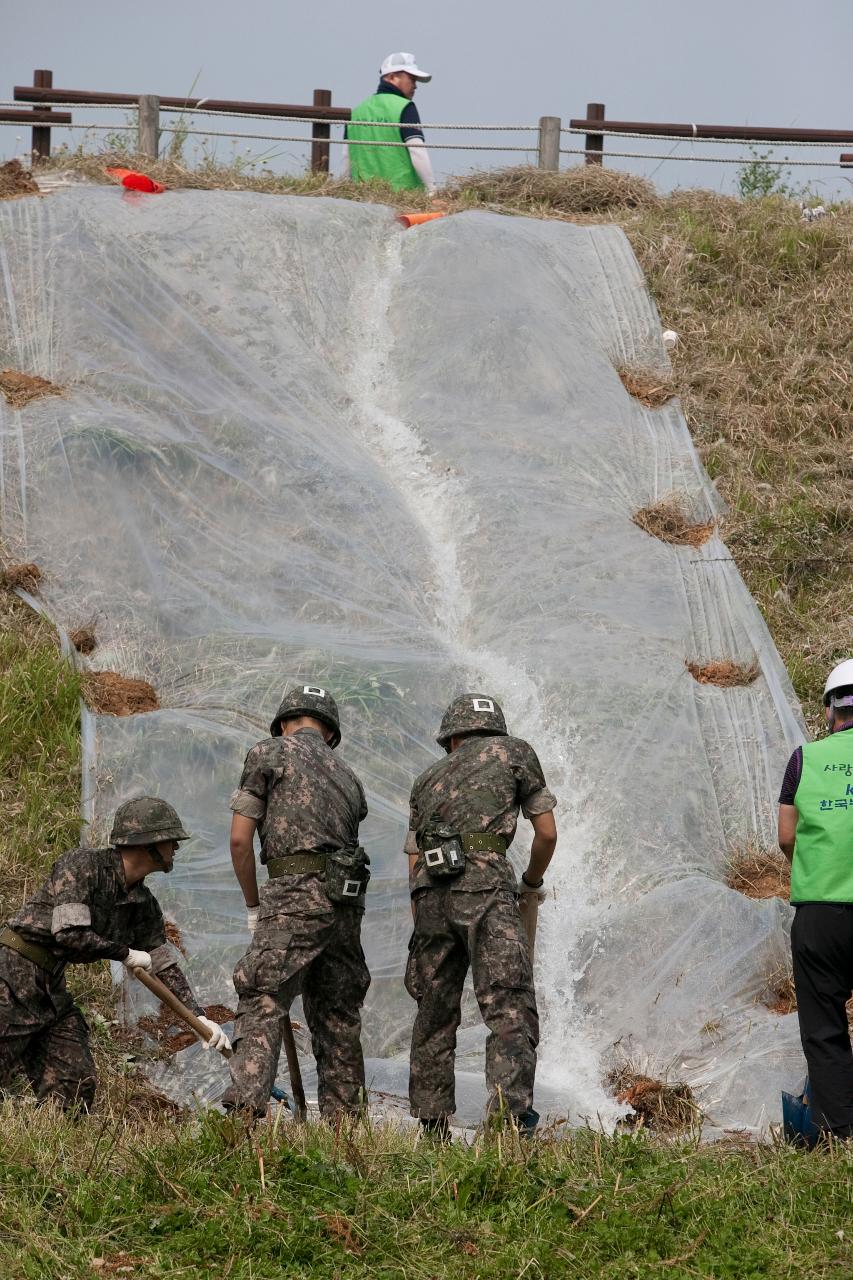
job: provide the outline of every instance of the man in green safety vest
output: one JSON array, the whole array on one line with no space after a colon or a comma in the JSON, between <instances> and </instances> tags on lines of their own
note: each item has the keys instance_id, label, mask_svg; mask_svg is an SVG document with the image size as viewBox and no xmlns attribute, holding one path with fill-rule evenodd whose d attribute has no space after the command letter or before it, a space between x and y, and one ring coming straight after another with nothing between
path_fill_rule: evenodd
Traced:
<instances>
[{"instance_id":1,"label":"man in green safety vest","mask_svg":"<svg viewBox=\"0 0 853 1280\"><path fill-rule=\"evenodd\" d=\"M418 81L429 82L431 75L419 69L412 54L401 52L389 55L382 63L377 91L354 108L345 135L349 145L346 150L343 176L357 182L383 181L396 190L425 189L433 195L435 185L429 153L426 149L418 111L413 100Z\"/></svg>"},{"instance_id":2,"label":"man in green safety vest","mask_svg":"<svg viewBox=\"0 0 853 1280\"><path fill-rule=\"evenodd\" d=\"M829 736L797 748L788 762L780 796L778 835L780 848L792 863L791 900L796 912L790 935L801 1038L809 1072L813 1118L819 1127L843 1139L853 1137L853 1058L845 1005L853 992L853 658L836 666L827 679L824 695Z\"/></svg>"}]
</instances>

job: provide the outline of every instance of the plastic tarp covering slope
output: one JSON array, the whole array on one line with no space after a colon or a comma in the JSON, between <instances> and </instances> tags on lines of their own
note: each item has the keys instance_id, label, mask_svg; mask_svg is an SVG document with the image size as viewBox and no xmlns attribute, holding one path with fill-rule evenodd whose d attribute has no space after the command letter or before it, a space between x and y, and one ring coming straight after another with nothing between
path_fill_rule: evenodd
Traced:
<instances>
[{"instance_id":1,"label":"plastic tarp covering slope","mask_svg":"<svg viewBox=\"0 0 853 1280\"><path fill-rule=\"evenodd\" d=\"M298 680L330 686L343 708L343 754L365 781L371 814L361 830L374 866L363 939L373 979L364 1018L368 1074L375 1089L403 1092L413 1006L401 985L410 923L402 847L411 779L439 754L433 740L443 706L466 687L498 696L514 732L534 742L559 802L560 843L541 916L536 975L544 1030L536 1094L543 1109L612 1121L621 1110L601 1087L604 1065L621 1052L692 1083L715 1123L761 1124L778 1117L779 1095L801 1072L795 1014L779 1018L760 1003L770 973L784 962L789 906L745 899L723 883L727 846L749 838L772 842L775 799L787 754L804 736L791 688L759 613L717 536L700 549L665 545L632 524L632 512L674 488L687 494L697 518L719 510L676 403L648 411L626 393L613 368L622 360L665 363L658 317L622 231L468 213L402 233L386 208L328 200L193 191L124 199L112 189L81 189L0 206L1 363L60 382L68 393L2 413L0 519L7 548L42 565L50 614L66 628L96 616L100 643L91 665L152 680L163 710L131 718L94 717L87 798L98 836L117 802L133 794L157 792L175 802L194 838L156 891L183 931L191 977L204 1001L234 999L229 974L247 942L241 898L229 866L227 802L248 746L263 736L283 688ZM469 991L460 1036L460 1114L473 1120L482 1101L482 1029ZM723 689L696 684L684 661L717 658L759 663L760 677L748 688ZM203 1080L199 1052L182 1053L165 1084L215 1094L223 1078ZM522 822L512 858L521 864L530 827Z\"/></svg>"}]
</instances>

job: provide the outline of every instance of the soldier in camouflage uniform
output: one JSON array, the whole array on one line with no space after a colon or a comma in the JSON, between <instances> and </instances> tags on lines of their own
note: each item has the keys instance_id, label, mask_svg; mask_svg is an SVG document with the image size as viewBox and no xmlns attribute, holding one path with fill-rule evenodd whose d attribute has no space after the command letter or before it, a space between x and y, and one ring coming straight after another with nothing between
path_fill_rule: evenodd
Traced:
<instances>
[{"instance_id":1,"label":"soldier in camouflage uniform","mask_svg":"<svg viewBox=\"0 0 853 1280\"><path fill-rule=\"evenodd\" d=\"M360 940L367 872L364 852L358 845L358 826L368 812L361 781L334 752L341 739L335 699L322 688L302 686L286 695L270 726L271 736L248 751L239 787L229 802L232 812L231 857L247 906L251 946L235 968L234 981L239 999L231 1064L232 1085L222 1099L226 1108L244 1108L259 1117L265 1113L276 1074L282 1040L282 1021L296 996L301 995L317 1064L319 1109L324 1116L358 1112L364 1104L364 1068L360 1037L360 1012L370 981ZM260 857L270 877L259 894L254 851L254 830L260 833Z\"/></svg>"},{"instance_id":2,"label":"soldier in camouflage uniform","mask_svg":"<svg viewBox=\"0 0 853 1280\"><path fill-rule=\"evenodd\" d=\"M204 1014L178 964L178 954L167 940L163 915L157 901L143 881L153 871L171 872L178 843L189 838L174 808L158 798L144 797L126 802L116 810L109 848L79 847L56 861L47 880L0 932L0 1089L22 1068L40 1101L53 1096L64 1108L92 1107L96 1086L95 1066L89 1046L88 1026L65 985L65 966L111 959L122 961L129 969L142 969L154 974L206 1022L213 1036L205 1047L228 1048L228 1040L221 1028Z\"/></svg>"},{"instance_id":3,"label":"soldier in camouflage uniform","mask_svg":"<svg viewBox=\"0 0 853 1280\"><path fill-rule=\"evenodd\" d=\"M539 891L556 844L555 796L548 790L537 755L527 742L508 735L502 710L492 697L468 694L456 699L445 713L437 740L448 754L416 778L411 795L407 842L414 922L405 986L418 1004L412 1039L410 1073L410 1106L425 1128L447 1137L449 1117L455 1110L454 1058L463 986L470 965L479 1008L489 1031L486 1048L486 1076L490 1113L511 1113L520 1129L531 1132L539 1118L532 1105L538 1034L538 1019L528 946L517 901L518 887L505 853L515 834L519 808L534 827L534 838L522 892Z\"/></svg>"}]
</instances>

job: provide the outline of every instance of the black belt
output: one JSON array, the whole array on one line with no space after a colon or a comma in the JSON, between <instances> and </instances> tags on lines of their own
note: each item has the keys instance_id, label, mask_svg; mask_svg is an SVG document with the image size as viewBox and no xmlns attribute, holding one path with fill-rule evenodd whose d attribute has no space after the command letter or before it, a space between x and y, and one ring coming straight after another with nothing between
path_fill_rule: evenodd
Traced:
<instances>
[{"instance_id":1,"label":"black belt","mask_svg":"<svg viewBox=\"0 0 853 1280\"><path fill-rule=\"evenodd\" d=\"M47 973L53 978L59 978L66 967L66 960L57 959L48 949L37 944L28 942L8 926L0 932L0 944L8 947L29 960Z\"/></svg>"},{"instance_id":2,"label":"black belt","mask_svg":"<svg viewBox=\"0 0 853 1280\"><path fill-rule=\"evenodd\" d=\"M266 866L270 878L277 878L288 875L312 872L325 872L326 866L326 855L321 853L308 853L304 854L293 854L269 859Z\"/></svg>"}]
</instances>

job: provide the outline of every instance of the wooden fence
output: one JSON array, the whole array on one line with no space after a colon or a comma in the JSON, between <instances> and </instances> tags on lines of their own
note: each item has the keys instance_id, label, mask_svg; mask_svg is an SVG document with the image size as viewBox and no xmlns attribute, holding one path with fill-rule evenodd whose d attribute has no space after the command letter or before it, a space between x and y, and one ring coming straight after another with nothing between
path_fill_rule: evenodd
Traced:
<instances>
[{"instance_id":1,"label":"wooden fence","mask_svg":"<svg viewBox=\"0 0 853 1280\"><path fill-rule=\"evenodd\" d=\"M14 103L31 103L31 110L0 110L0 123L32 123L32 154L35 162L50 157L51 128L72 124L71 112L56 110L54 104L67 108L121 106L138 111L138 153L149 158L157 158L161 129L160 112L218 114L232 118L243 116L273 119L288 119L311 124L311 171L328 174L332 123L343 123L351 119L351 108L332 105L332 92L315 88L311 105L300 105L191 97L175 97L54 88L52 70L35 70L32 85L14 86ZM424 126L428 128L468 128L472 130L526 130L537 135L529 146L476 146L476 151L537 152L538 167L556 172L562 155L582 154L586 164L604 164L606 137L673 139L707 142L741 142L745 144L838 145L853 144L853 130L814 129L608 120L604 103L588 103L585 117L571 119L565 129L559 116L542 116L536 125L512 126L476 125ZM565 134L584 138L583 150L561 146ZM840 155L841 167L853 166L853 153ZM433 144L438 149L465 149L465 144ZM821 161L793 161L800 164L819 166ZM637 158L666 159L671 157L637 155ZM204 135L206 130L187 130ZM622 158L632 153L616 152ZM385 141L384 145L403 145ZM717 157L692 157L711 160Z\"/></svg>"}]
</instances>

